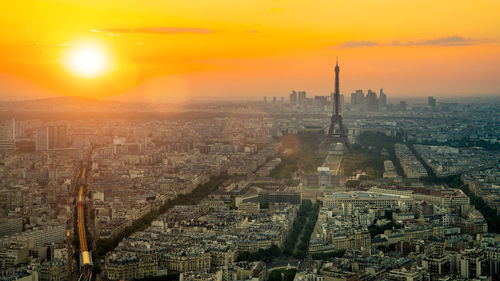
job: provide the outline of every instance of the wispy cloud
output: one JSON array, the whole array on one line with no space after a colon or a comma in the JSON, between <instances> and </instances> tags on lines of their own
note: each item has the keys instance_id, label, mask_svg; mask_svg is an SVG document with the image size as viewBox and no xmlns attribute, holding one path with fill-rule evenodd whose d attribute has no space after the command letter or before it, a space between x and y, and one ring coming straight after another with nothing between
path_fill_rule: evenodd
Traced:
<instances>
[{"instance_id":1,"label":"wispy cloud","mask_svg":"<svg viewBox=\"0 0 500 281\"><path fill-rule=\"evenodd\" d=\"M248 30L243 32L249 33L253 33L254 34L261 33L257 30Z\"/></svg>"},{"instance_id":2,"label":"wispy cloud","mask_svg":"<svg viewBox=\"0 0 500 281\"><path fill-rule=\"evenodd\" d=\"M366 40L356 41L347 41L335 46L331 46L330 48L337 49L342 49L362 47L383 46L452 46L465 46L474 45L482 42L479 40L472 39L459 36L449 36L435 39L402 42L398 41L394 41L390 43L381 43L373 41Z\"/></svg>"},{"instance_id":3,"label":"wispy cloud","mask_svg":"<svg viewBox=\"0 0 500 281\"><path fill-rule=\"evenodd\" d=\"M359 41L346 41L341 44L333 47L336 48L352 48L363 47L378 46L379 44L379 43L372 41L365 41L363 40Z\"/></svg>"},{"instance_id":4,"label":"wispy cloud","mask_svg":"<svg viewBox=\"0 0 500 281\"><path fill-rule=\"evenodd\" d=\"M450 36L448 37L444 37L435 39L419 41L400 42L396 41L391 43L391 45L396 46L464 46L476 44L478 42L475 40L469 39L459 36Z\"/></svg>"},{"instance_id":5,"label":"wispy cloud","mask_svg":"<svg viewBox=\"0 0 500 281\"><path fill-rule=\"evenodd\" d=\"M175 27L140 27L135 29L121 28L113 28L93 29L92 32L104 32L110 35L116 34L131 33L159 34L180 34L184 33L199 34L209 34L214 32L213 30L202 28L197 28Z\"/></svg>"}]
</instances>

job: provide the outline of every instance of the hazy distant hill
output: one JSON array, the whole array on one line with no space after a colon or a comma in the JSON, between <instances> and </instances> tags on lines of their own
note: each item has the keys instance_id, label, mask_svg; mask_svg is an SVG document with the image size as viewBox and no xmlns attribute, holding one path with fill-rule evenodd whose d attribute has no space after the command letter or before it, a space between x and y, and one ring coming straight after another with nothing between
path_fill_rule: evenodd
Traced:
<instances>
[{"instance_id":1,"label":"hazy distant hill","mask_svg":"<svg viewBox=\"0 0 500 281\"><path fill-rule=\"evenodd\" d=\"M229 103L218 103L178 104L160 104L132 102L121 102L82 97L66 96L64 97L59 97L19 101L0 102L0 121L4 120L8 120L14 117L19 120L35 119L50 120L75 119L96 118L94 119L126 118L139 119L143 120L160 118L161 119L192 119L218 117L226 117L232 115L237 115L239 116L247 114L255 115L257 113L241 112L241 105Z\"/></svg>"},{"instance_id":2,"label":"hazy distant hill","mask_svg":"<svg viewBox=\"0 0 500 281\"><path fill-rule=\"evenodd\" d=\"M0 102L0 111L11 111L50 112L112 112L135 111L160 111L166 105L158 105L142 103L135 103L111 101L92 98L69 96L57 97L40 99L17 101L10 101ZM170 110L173 106L169 106Z\"/></svg>"}]
</instances>

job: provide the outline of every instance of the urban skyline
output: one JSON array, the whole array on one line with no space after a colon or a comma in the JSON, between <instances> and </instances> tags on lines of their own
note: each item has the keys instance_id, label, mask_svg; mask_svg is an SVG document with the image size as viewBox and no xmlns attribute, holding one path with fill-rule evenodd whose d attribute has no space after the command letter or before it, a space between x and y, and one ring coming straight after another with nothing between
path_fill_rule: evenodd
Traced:
<instances>
[{"instance_id":1,"label":"urban skyline","mask_svg":"<svg viewBox=\"0 0 500 281\"><path fill-rule=\"evenodd\" d=\"M499 1L432 0L316 0L168 1L31 0L5 2L0 23L5 27L0 42L0 281L469 281L500 281L500 48Z\"/></svg>"},{"instance_id":2,"label":"urban skyline","mask_svg":"<svg viewBox=\"0 0 500 281\"><path fill-rule=\"evenodd\" d=\"M201 0L191 3L163 1L128 1L117 8L108 3L78 0L68 3L61 1L11 1L6 4L2 24L9 27L0 40L0 91L2 99L32 99L57 95L95 97L125 101L179 101L207 97L234 97L251 98L288 92L290 87L304 89L314 93L328 92L329 68L337 56L341 57L345 76L342 92L371 88L384 88L398 97L483 95L494 96L500 94L497 81L499 69L499 22L496 12L500 7L498 1L484 0L473 3L469 1L444 1L438 4L430 0L404 2L392 0L366 1L362 0L333 2L314 0L305 5L295 1L254 1L239 5L223 0L216 4ZM94 74L88 67L95 67L100 70ZM77 68L82 63L87 69Z\"/></svg>"}]
</instances>

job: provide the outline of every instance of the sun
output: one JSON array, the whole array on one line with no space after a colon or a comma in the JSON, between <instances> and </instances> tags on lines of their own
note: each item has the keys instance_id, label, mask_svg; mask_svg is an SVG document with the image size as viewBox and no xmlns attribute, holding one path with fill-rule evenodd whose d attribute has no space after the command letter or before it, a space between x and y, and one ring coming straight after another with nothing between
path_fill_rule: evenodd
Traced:
<instances>
[{"instance_id":1,"label":"sun","mask_svg":"<svg viewBox=\"0 0 500 281\"><path fill-rule=\"evenodd\" d=\"M109 58L104 49L96 45L86 44L88 45L82 45L76 46L69 50L67 54L65 59L65 63L69 70L75 74L82 77L89 78L97 77L102 75L108 70L109 64Z\"/></svg>"}]
</instances>

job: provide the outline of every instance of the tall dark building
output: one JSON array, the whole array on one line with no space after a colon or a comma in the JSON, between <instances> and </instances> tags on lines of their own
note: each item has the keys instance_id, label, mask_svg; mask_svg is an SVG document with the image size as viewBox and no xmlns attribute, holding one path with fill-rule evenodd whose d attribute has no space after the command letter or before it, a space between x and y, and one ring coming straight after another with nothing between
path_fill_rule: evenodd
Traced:
<instances>
[{"instance_id":1,"label":"tall dark building","mask_svg":"<svg viewBox=\"0 0 500 281\"><path fill-rule=\"evenodd\" d=\"M58 148L65 148L66 146L67 139L66 138L66 126L62 125L60 125L56 127L56 133L55 146Z\"/></svg>"},{"instance_id":2,"label":"tall dark building","mask_svg":"<svg viewBox=\"0 0 500 281\"><path fill-rule=\"evenodd\" d=\"M387 104L387 97L385 93L383 92L383 88L381 88L379 94L379 107L381 108L385 108Z\"/></svg>"},{"instance_id":3,"label":"tall dark building","mask_svg":"<svg viewBox=\"0 0 500 281\"><path fill-rule=\"evenodd\" d=\"M432 96L428 96L428 106L433 107L437 106L436 105L436 99Z\"/></svg>"},{"instance_id":4,"label":"tall dark building","mask_svg":"<svg viewBox=\"0 0 500 281\"><path fill-rule=\"evenodd\" d=\"M400 101L399 106L399 110L402 111L406 111L407 109L407 102L405 101Z\"/></svg>"},{"instance_id":5,"label":"tall dark building","mask_svg":"<svg viewBox=\"0 0 500 281\"><path fill-rule=\"evenodd\" d=\"M300 106L304 106L306 99L306 92L304 91L299 91L298 94L298 105Z\"/></svg>"},{"instance_id":6,"label":"tall dark building","mask_svg":"<svg viewBox=\"0 0 500 281\"><path fill-rule=\"evenodd\" d=\"M365 95L363 91L361 90L357 90L353 93L351 93L351 107L354 108L360 108L364 107L365 101Z\"/></svg>"},{"instance_id":7,"label":"tall dark building","mask_svg":"<svg viewBox=\"0 0 500 281\"><path fill-rule=\"evenodd\" d=\"M378 101L376 93L370 90L368 90L368 93L366 97L367 106L369 111L377 111L378 109Z\"/></svg>"},{"instance_id":8,"label":"tall dark building","mask_svg":"<svg viewBox=\"0 0 500 281\"><path fill-rule=\"evenodd\" d=\"M62 125L55 126L50 124L49 126L45 126L37 129L36 134L36 151L42 151L59 148L65 148L67 143L66 132L66 126Z\"/></svg>"},{"instance_id":9,"label":"tall dark building","mask_svg":"<svg viewBox=\"0 0 500 281\"><path fill-rule=\"evenodd\" d=\"M349 149L350 145L343 125L342 118L340 114L340 98L339 79L339 75L340 69L338 63L338 58L335 68L335 83L334 100L333 113L332 111L331 123L329 129L328 136L332 137L337 138L339 142L343 143L346 148ZM336 132L335 128L337 124L338 129Z\"/></svg>"},{"instance_id":10,"label":"tall dark building","mask_svg":"<svg viewBox=\"0 0 500 281\"><path fill-rule=\"evenodd\" d=\"M290 95L289 94L290 100L290 105L295 106L297 105L297 92L294 90L293 89Z\"/></svg>"}]
</instances>

